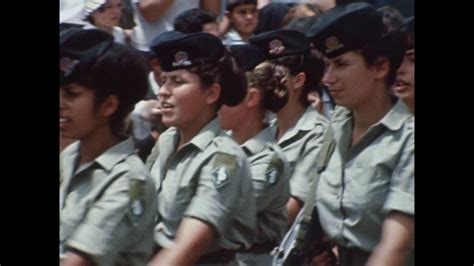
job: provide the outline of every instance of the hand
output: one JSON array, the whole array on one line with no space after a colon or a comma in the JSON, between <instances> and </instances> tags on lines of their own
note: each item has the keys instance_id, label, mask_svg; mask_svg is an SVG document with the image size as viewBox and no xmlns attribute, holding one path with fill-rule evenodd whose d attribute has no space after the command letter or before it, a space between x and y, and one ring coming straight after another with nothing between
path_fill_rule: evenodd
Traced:
<instances>
[{"instance_id":1,"label":"hand","mask_svg":"<svg viewBox=\"0 0 474 266\"><path fill-rule=\"evenodd\" d=\"M161 121L161 111L158 100L147 100L142 105L139 112L140 113L140 117L144 119L153 123L156 123Z\"/></svg>"},{"instance_id":2,"label":"hand","mask_svg":"<svg viewBox=\"0 0 474 266\"><path fill-rule=\"evenodd\" d=\"M307 97L312 106L320 113L322 114L323 106L323 104L320 97L318 93L314 91L312 91L308 93Z\"/></svg>"},{"instance_id":3,"label":"hand","mask_svg":"<svg viewBox=\"0 0 474 266\"><path fill-rule=\"evenodd\" d=\"M317 256L313 257L312 264L314 266L330 266L334 265L333 259L334 257L328 251L324 251L323 253Z\"/></svg>"}]
</instances>

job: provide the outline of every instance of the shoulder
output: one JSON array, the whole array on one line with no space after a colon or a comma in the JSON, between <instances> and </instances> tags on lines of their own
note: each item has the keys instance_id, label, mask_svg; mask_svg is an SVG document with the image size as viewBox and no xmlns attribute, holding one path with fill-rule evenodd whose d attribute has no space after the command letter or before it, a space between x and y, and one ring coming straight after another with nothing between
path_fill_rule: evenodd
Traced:
<instances>
[{"instance_id":1,"label":"shoulder","mask_svg":"<svg viewBox=\"0 0 474 266\"><path fill-rule=\"evenodd\" d=\"M238 144L230 137L226 134L221 134L219 135L213 139L211 144L213 149L216 153L219 153L231 155L239 158L244 157L246 157L245 153L242 150Z\"/></svg>"}]
</instances>

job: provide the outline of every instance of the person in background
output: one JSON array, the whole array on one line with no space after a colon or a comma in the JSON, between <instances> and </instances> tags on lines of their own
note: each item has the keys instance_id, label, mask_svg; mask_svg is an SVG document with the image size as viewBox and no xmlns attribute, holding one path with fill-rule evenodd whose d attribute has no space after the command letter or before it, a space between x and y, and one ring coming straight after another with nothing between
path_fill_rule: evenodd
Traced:
<instances>
[{"instance_id":1,"label":"person in background","mask_svg":"<svg viewBox=\"0 0 474 266\"><path fill-rule=\"evenodd\" d=\"M249 248L253 242L256 231L256 206L249 163L246 156L237 143L222 131L216 114L222 105L235 106L245 98L246 82L244 74L227 51L219 38L211 34L202 32L188 34L175 31L170 31L158 35L153 41L151 47L160 62L162 68L159 101L163 123L170 128L161 134L147 161L148 166L157 186L158 196L158 220L155 228L154 237L157 245L155 254L149 265L183 265L206 264L230 265L235 262L235 251Z\"/></svg>"},{"instance_id":2,"label":"person in background","mask_svg":"<svg viewBox=\"0 0 474 266\"><path fill-rule=\"evenodd\" d=\"M303 33L297 31L282 29L260 34L251 38L250 43L258 47L266 56L267 60L276 65L277 69L285 73L285 80L288 91L288 102L276 115L276 119L268 128L275 139L284 152L290 165L291 170L290 179L290 192L291 196L287 204L289 224L291 225L303 205L308 193L309 184L318 180L312 180L315 159L321 147L322 136L327 124L327 119L313 108L307 98L309 92L320 88L320 82L324 69L324 63L311 53L309 42Z\"/></svg>"},{"instance_id":3,"label":"person in background","mask_svg":"<svg viewBox=\"0 0 474 266\"><path fill-rule=\"evenodd\" d=\"M96 28L104 31L110 34L114 37L114 41L121 44L126 44L126 39L130 39L126 35L125 31L118 26L123 13L121 0L85 0L85 15L84 20L88 22L82 29L92 29ZM130 32L127 34L131 34Z\"/></svg>"},{"instance_id":4,"label":"person in background","mask_svg":"<svg viewBox=\"0 0 474 266\"><path fill-rule=\"evenodd\" d=\"M132 49L113 42L112 36L98 29L71 29L64 32L60 39L60 86L59 90L60 106L60 131L63 136L78 140L66 148L60 155L60 266L83 265L145 265L153 249L153 228L157 210L155 186L150 174L135 153L133 141L126 133L126 119L136 102L145 94L147 86L146 79L147 72L145 63L140 55Z\"/></svg>"},{"instance_id":5,"label":"person in background","mask_svg":"<svg viewBox=\"0 0 474 266\"><path fill-rule=\"evenodd\" d=\"M219 37L218 28L217 17L213 13L197 8L185 10L175 18L174 25L174 30L186 33L206 32L214 35Z\"/></svg>"},{"instance_id":6,"label":"person in background","mask_svg":"<svg viewBox=\"0 0 474 266\"><path fill-rule=\"evenodd\" d=\"M218 111L218 117L223 129L229 130L231 137L238 143L248 157L250 164L257 207L257 234L251 248L237 252L237 260L240 266L251 265L272 265L272 258L270 253L281 241L288 227L288 221L286 205L289 199L289 165L282 151L275 142L273 137L265 129L269 126L264 121L267 110L277 112L288 102L288 93L284 81L285 77L282 72L278 73L275 65L267 62L259 64L264 58L259 49L250 45L235 45L229 47L231 54L237 58L246 73L248 86L246 95L242 103L233 107L225 105Z\"/></svg>"},{"instance_id":7,"label":"person in background","mask_svg":"<svg viewBox=\"0 0 474 266\"><path fill-rule=\"evenodd\" d=\"M375 6L365 3L354 3L338 6L320 15L307 35L316 47L324 56L326 68L322 81L326 84L337 105L329 125L334 133L336 145L326 169L321 175L316 191L316 207L319 213L319 219L324 233L336 246L340 265L413 265L414 242L414 119L404 102L390 95L390 89L395 80L397 71L402 61L406 45L406 39L395 31L389 31L383 21L382 13L377 10ZM330 255L326 252L314 258L313 265L328 265Z\"/></svg>"},{"instance_id":8,"label":"person in background","mask_svg":"<svg viewBox=\"0 0 474 266\"><path fill-rule=\"evenodd\" d=\"M393 88L394 93L401 99L406 103L410 110L413 115L415 114L415 44L414 21L415 21L414 17L409 17L411 18L406 19L407 27L407 36L408 46L404 56L403 61L399 68L397 72L397 76L396 81Z\"/></svg>"},{"instance_id":9,"label":"person in background","mask_svg":"<svg viewBox=\"0 0 474 266\"><path fill-rule=\"evenodd\" d=\"M231 45L244 44L248 43L249 38L251 37L257 25L258 21L259 14L257 8L257 0L228 0L227 2L225 15L229 22L229 28L227 33L223 37L223 43L227 46Z\"/></svg>"},{"instance_id":10,"label":"person in background","mask_svg":"<svg viewBox=\"0 0 474 266\"><path fill-rule=\"evenodd\" d=\"M259 17L257 25L254 31L254 34L259 34L267 31L281 29L284 24L285 18L289 11L292 4L284 3L270 3L264 6L263 8L259 9Z\"/></svg>"},{"instance_id":11,"label":"person in background","mask_svg":"<svg viewBox=\"0 0 474 266\"><path fill-rule=\"evenodd\" d=\"M173 30L173 23L177 15L186 10L194 8L200 8L213 13L217 16L220 12L220 1L212 0L132 0L132 6L134 11L135 23L136 25L133 29L131 40L132 46L138 50L144 53L148 52L152 40L158 35L166 31Z\"/></svg>"}]
</instances>

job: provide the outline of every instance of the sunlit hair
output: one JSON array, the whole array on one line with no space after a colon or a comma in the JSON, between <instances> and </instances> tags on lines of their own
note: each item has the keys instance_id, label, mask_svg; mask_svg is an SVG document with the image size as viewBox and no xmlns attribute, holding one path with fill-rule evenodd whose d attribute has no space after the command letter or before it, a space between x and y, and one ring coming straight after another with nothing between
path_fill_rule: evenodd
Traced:
<instances>
[{"instance_id":1,"label":"sunlit hair","mask_svg":"<svg viewBox=\"0 0 474 266\"><path fill-rule=\"evenodd\" d=\"M265 109L276 113L282 109L288 101L289 96L288 91L286 84L287 75L286 74L281 67L269 62L264 62L257 68L252 71L246 72L248 87L256 88L262 92L262 105Z\"/></svg>"},{"instance_id":2,"label":"sunlit hair","mask_svg":"<svg viewBox=\"0 0 474 266\"><path fill-rule=\"evenodd\" d=\"M272 60L270 61L278 65L282 65L288 68L290 75L295 76L301 72L305 73L306 77L302 92L300 96L300 100L305 106L309 106L310 103L307 98L308 93L312 91L316 91L320 94L320 82L323 76L324 72L325 65L323 60L317 57L309 52L304 55L294 55L286 56Z\"/></svg>"}]
</instances>

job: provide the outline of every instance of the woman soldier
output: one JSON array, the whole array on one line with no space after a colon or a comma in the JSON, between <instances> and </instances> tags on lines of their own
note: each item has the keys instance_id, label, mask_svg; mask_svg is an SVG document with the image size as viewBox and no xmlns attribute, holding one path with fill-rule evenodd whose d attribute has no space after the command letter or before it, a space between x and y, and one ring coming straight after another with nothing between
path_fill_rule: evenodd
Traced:
<instances>
[{"instance_id":1,"label":"woman soldier","mask_svg":"<svg viewBox=\"0 0 474 266\"><path fill-rule=\"evenodd\" d=\"M289 222L290 226L302 207L307 195L316 156L321 146L322 136L328 120L310 105L307 95L312 91L319 88L319 83L323 75L324 63L310 53L310 44L303 33L293 30L276 30L260 34L251 38L250 42L260 48L271 62L277 65L277 68L285 73L285 81L288 91L288 103L276 113L277 119L268 129L281 147L290 165L290 198L287 205L288 209Z\"/></svg>"},{"instance_id":2,"label":"woman soldier","mask_svg":"<svg viewBox=\"0 0 474 266\"><path fill-rule=\"evenodd\" d=\"M276 68L272 63L264 62L253 69L257 64L263 61L263 55L258 48L251 45L235 45L229 47L231 54L236 57L246 71L246 75L248 84L246 97L239 105L232 107L225 105L220 109L218 115L222 128L231 130L230 134L235 141L239 143L249 159L251 168L254 191L257 205L257 233L252 247L236 254L240 266L251 265L271 265L272 259L270 253L281 241L288 227L288 222L286 205L289 198L289 165L281 149L274 143L273 138L266 129L269 125L264 122L266 111L278 112L286 104L288 97L286 86L282 81L286 77L280 73L276 73Z\"/></svg>"},{"instance_id":3,"label":"woman soldier","mask_svg":"<svg viewBox=\"0 0 474 266\"><path fill-rule=\"evenodd\" d=\"M329 88L331 94L338 106L334 112L329 126L333 129L336 146L326 169L321 175L316 192L316 203L323 231L336 245L341 265L413 265L414 210L414 119L407 107L402 101L390 96L390 87L394 83L397 69L401 63L406 44L405 36L395 31L387 32L383 22L381 13L372 5L364 3L354 3L337 7L324 13L316 20L308 34L316 48L324 54L326 65L323 81ZM317 265L325 265L328 261L328 253L315 258L313 262Z\"/></svg>"},{"instance_id":4,"label":"woman soldier","mask_svg":"<svg viewBox=\"0 0 474 266\"><path fill-rule=\"evenodd\" d=\"M395 94L406 103L410 110L413 115L415 114L415 60L415 41L414 24L415 18L411 17L406 19L407 29L407 37L408 45L404 57L403 61L399 68L397 72L397 76L395 84L393 88Z\"/></svg>"},{"instance_id":5,"label":"woman soldier","mask_svg":"<svg viewBox=\"0 0 474 266\"><path fill-rule=\"evenodd\" d=\"M163 123L170 128L160 135L159 139L147 162L156 183L158 194L158 207L159 217L154 234L158 252L151 261L151 265L184 265L205 264L228 265L235 262L235 250L249 248L254 238L256 226L256 209L249 164L246 156L237 143L221 130L216 113L223 104L234 106L243 100L246 90L246 82L244 74L237 65L235 61L227 52L220 39L208 33L184 33L171 31L160 34L153 40L151 47L160 62L163 71L161 75L162 81L159 93L159 99Z\"/></svg>"},{"instance_id":6,"label":"woman soldier","mask_svg":"<svg viewBox=\"0 0 474 266\"><path fill-rule=\"evenodd\" d=\"M151 177L143 164L135 153L132 139L125 134L125 118L132 110L135 103L145 95L147 88L147 69L142 57L130 48L114 43L112 36L100 30L84 30L72 29L63 33L60 39L60 131L63 136L78 140L67 147L60 155L60 249L61 265L145 265L152 252L153 244L153 228L157 210L155 187Z\"/></svg>"}]
</instances>

